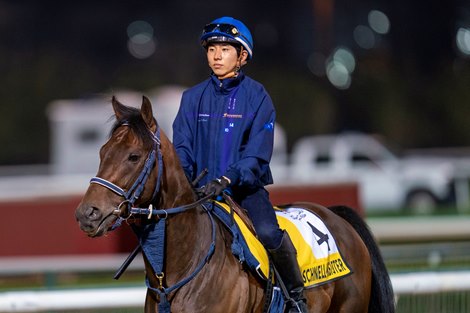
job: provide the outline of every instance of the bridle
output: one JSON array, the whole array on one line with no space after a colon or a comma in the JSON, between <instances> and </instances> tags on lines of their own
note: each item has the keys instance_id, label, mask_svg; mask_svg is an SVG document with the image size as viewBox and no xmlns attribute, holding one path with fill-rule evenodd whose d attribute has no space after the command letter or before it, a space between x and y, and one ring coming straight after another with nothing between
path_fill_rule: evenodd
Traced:
<instances>
[{"instance_id":1,"label":"bridle","mask_svg":"<svg viewBox=\"0 0 470 313\"><path fill-rule=\"evenodd\" d=\"M216 232L216 225L212 214L204 204L213 196L208 195L201 198L192 203L173 208L163 209L154 209L152 204L147 208L136 208L132 206L140 196L156 162L158 167L157 182L150 203L154 203L154 200L160 189L162 179L163 167L163 159L161 148L160 130L158 126L155 133L151 132L153 143L152 149L151 149L141 172L129 190L126 190L103 178L96 176L90 179L90 184L97 184L106 188L124 198L124 199L113 212L118 218L111 227L111 231L120 226L122 222L133 215L147 216L149 219L153 216L157 216L161 217L155 223L144 225L144 228L133 227L134 232L140 237L143 233L147 232L146 236L150 238L148 245L140 241L139 245L140 249L133 250L138 252L141 248L146 256L159 282L159 287L156 288L151 286L147 275L146 278L146 284L148 288L158 294L160 301L158 305L159 312L166 313L170 313L170 305L167 298L168 294L178 289L193 279L202 269L208 262L215 250ZM206 255L198 264L192 273L188 276L182 279L174 285L166 288L163 285L164 272L163 272L165 252L164 251L166 218L171 214L177 214L200 206L206 212L210 220L211 226L211 242ZM133 252L124 263L124 270L134 257ZM127 204L126 217L122 214L121 207ZM120 125L129 125L125 122Z\"/></svg>"},{"instance_id":2,"label":"bridle","mask_svg":"<svg viewBox=\"0 0 470 313\"><path fill-rule=\"evenodd\" d=\"M112 214L119 216L120 221L114 223L118 226L113 226L112 229L117 228L123 220L127 219L131 215L144 215L148 217L163 215L166 217L170 214L177 214L196 207L202 204L212 198L212 195L208 195L201 198L192 203L173 208L163 209L156 209L151 205L147 208L139 208L132 206L139 199L156 161L158 167L157 182L150 202L151 204L160 190L163 172L163 158L161 148L160 130L157 126L155 133L151 133L153 142L153 146L149 153L145 163L141 172L129 190L126 190L103 178L96 176L90 179L90 184L97 184L106 188L124 198L124 200L117 207ZM127 205L126 215L122 213L121 207ZM126 122L121 125L128 125Z\"/></svg>"},{"instance_id":3,"label":"bridle","mask_svg":"<svg viewBox=\"0 0 470 313\"><path fill-rule=\"evenodd\" d=\"M120 226L123 221L128 218L135 202L140 198L151 172L156 162L158 167L157 182L150 202L152 203L160 189L162 179L163 165L163 159L161 149L160 129L158 125L155 134L149 130L151 134L153 143L142 170L138 177L127 191L106 179L96 176L90 179L90 184L98 184L110 190L125 199L122 201L114 211L113 214L119 217L111 228L113 230ZM122 206L127 206L124 214L123 215ZM128 126L128 122L123 122L121 126Z\"/></svg>"}]
</instances>

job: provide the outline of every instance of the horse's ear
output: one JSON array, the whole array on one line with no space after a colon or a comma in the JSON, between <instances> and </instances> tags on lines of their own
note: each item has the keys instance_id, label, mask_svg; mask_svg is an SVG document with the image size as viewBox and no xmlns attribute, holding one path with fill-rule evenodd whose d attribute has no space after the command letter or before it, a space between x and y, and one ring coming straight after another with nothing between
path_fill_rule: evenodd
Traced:
<instances>
[{"instance_id":1,"label":"horse's ear","mask_svg":"<svg viewBox=\"0 0 470 313\"><path fill-rule=\"evenodd\" d=\"M112 103L113 109L115 113L116 118L118 121L121 120L123 115L124 109L125 106L117 100L115 96L113 96L112 99Z\"/></svg>"},{"instance_id":2,"label":"horse's ear","mask_svg":"<svg viewBox=\"0 0 470 313\"><path fill-rule=\"evenodd\" d=\"M145 96L143 96L142 104L141 109L141 113L142 117L149 128L153 130L154 129L156 125L153 116L152 106L150 100Z\"/></svg>"}]
</instances>

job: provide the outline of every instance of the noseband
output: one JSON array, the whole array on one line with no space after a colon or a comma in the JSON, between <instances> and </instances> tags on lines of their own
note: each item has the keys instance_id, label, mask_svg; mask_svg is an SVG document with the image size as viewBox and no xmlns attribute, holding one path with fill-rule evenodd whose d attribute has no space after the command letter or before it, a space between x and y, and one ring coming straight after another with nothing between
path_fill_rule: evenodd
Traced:
<instances>
[{"instance_id":1,"label":"noseband","mask_svg":"<svg viewBox=\"0 0 470 313\"><path fill-rule=\"evenodd\" d=\"M120 216L111 229L113 230L121 225L122 221L126 219L122 215L121 208L123 205L127 205L126 214L129 214L131 209L136 201L141 195L156 161L158 168L157 181L151 200L152 203L160 189L162 177L163 167L163 159L161 149L160 128L157 126L155 133L151 133L153 142L152 148L148 155L146 161L140 174L131 187L127 191L113 183L101 177L92 177L89 184L98 184L110 190L125 199L114 211L113 214ZM124 127L129 124L123 123Z\"/></svg>"}]
</instances>

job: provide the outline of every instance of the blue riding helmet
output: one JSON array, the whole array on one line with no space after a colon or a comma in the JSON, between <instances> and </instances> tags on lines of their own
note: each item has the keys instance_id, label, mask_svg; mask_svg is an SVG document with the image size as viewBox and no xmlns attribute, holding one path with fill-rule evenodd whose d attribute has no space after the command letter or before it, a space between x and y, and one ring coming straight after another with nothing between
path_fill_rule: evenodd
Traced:
<instances>
[{"instance_id":1,"label":"blue riding helmet","mask_svg":"<svg viewBox=\"0 0 470 313\"><path fill-rule=\"evenodd\" d=\"M201 43L203 47L206 47L208 43L213 42L227 42L241 44L245 48L248 53L248 59L252 59L253 41L252 36L248 28L240 21L231 17L221 17L213 21L205 26L202 32L201 38Z\"/></svg>"}]
</instances>

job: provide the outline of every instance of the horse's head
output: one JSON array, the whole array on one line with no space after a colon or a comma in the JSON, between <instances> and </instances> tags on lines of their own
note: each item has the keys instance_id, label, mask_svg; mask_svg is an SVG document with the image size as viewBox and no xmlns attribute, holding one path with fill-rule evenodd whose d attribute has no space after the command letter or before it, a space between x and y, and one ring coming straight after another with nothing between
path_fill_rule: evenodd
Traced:
<instances>
[{"instance_id":1,"label":"horse's head","mask_svg":"<svg viewBox=\"0 0 470 313\"><path fill-rule=\"evenodd\" d=\"M100 165L96 177L92 179L91 183L76 211L75 215L81 229L91 237L100 236L106 233L114 223L118 217L126 214L129 205L149 204L157 193L156 186L160 177L157 170L158 159L155 154L160 153L160 139L156 135L158 126L153 116L151 102L144 96L140 110L123 105L113 97L112 102L116 120L111 132L110 138L102 147L100 151ZM146 179L139 187L137 182Z\"/></svg>"}]
</instances>

